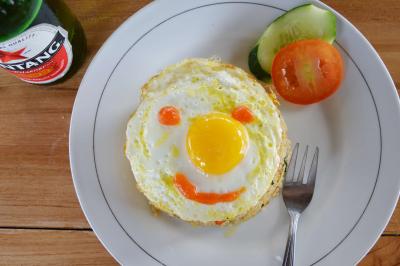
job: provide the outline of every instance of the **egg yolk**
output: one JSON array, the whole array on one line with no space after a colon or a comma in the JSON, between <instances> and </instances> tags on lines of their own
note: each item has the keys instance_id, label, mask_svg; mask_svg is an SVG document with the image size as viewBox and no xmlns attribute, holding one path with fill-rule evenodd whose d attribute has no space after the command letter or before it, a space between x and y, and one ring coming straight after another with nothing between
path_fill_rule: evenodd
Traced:
<instances>
[{"instance_id":1,"label":"egg yolk","mask_svg":"<svg viewBox=\"0 0 400 266\"><path fill-rule=\"evenodd\" d=\"M246 129L241 123L230 116L222 113L212 113L202 116L196 117L192 123L187 134L186 145L187 150L192 163L207 174L223 174L234 168L243 158L247 150L248 144L248 135Z\"/></svg>"}]
</instances>

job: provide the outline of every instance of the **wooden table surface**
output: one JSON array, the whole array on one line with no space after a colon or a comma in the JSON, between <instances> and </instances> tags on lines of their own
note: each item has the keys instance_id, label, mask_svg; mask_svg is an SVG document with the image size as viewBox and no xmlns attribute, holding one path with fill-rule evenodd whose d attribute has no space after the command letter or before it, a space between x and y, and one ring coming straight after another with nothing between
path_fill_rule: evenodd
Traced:
<instances>
[{"instance_id":1,"label":"wooden table surface","mask_svg":"<svg viewBox=\"0 0 400 266\"><path fill-rule=\"evenodd\" d=\"M89 53L82 68L70 79L63 83L44 88L31 85L20 81L1 70L0 75L0 265L21 265L43 264L52 265L116 265L115 261L102 246L92 231L82 212L73 188L68 157L68 130L73 103L79 84L90 61L103 43L118 26L127 18L149 2L145 0L132 1L128 0L109 1L105 0L67 0L66 2L80 20L86 33ZM400 83L400 0L350 0L344 1L324 0L351 21L369 40L376 49L387 66L398 88ZM400 265L400 207L397 207L391 221L375 246L362 261L360 265Z\"/></svg>"}]
</instances>

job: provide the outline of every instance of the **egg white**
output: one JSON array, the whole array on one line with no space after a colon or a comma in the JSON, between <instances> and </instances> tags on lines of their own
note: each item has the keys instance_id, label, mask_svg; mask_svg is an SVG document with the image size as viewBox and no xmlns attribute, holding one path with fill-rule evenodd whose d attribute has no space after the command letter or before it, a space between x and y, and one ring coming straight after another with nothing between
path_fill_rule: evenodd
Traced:
<instances>
[{"instance_id":1,"label":"egg white","mask_svg":"<svg viewBox=\"0 0 400 266\"><path fill-rule=\"evenodd\" d=\"M138 187L156 207L187 221L206 222L232 219L247 212L251 207L255 206L271 185L271 181L281 161L278 151L282 136L281 120L276 106L262 86L241 69L212 60L202 59L189 59L167 68L148 82L143 88L142 101L128 123L126 135L126 155L130 162ZM186 137L192 118L218 111L228 114L236 107L243 104L249 107L256 118L254 122L245 125L249 136L249 147L242 161L230 171L221 175L207 175L190 162L186 147ZM224 193L233 191L243 187L247 189L234 201L207 205L185 198L173 184L173 178L177 172L183 172L197 188L198 191ZM165 106L175 106L181 111L181 123L176 126L164 126L158 123L158 111Z\"/></svg>"}]
</instances>

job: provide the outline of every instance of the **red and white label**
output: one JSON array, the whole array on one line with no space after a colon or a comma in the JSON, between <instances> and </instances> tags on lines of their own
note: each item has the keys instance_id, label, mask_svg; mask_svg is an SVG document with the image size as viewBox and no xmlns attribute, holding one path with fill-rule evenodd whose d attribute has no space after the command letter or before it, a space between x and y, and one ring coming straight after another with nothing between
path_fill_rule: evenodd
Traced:
<instances>
[{"instance_id":1,"label":"red and white label","mask_svg":"<svg viewBox=\"0 0 400 266\"><path fill-rule=\"evenodd\" d=\"M41 84L54 82L64 76L68 71L71 65L73 57L71 44L68 40L68 32L62 28L50 24L42 23L31 28L19 35L5 42L0 43L0 67L15 75L22 80L32 83Z\"/></svg>"}]
</instances>

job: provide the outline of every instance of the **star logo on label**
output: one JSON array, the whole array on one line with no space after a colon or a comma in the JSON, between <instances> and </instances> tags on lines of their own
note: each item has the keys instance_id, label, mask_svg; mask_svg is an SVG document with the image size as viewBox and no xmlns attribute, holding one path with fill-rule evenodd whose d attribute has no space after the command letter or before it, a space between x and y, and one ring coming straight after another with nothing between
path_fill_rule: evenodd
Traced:
<instances>
[{"instance_id":1,"label":"star logo on label","mask_svg":"<svg viewBox=\"0 0 400 266\"><path fill-rule=\"evenodd\" d=\"M0 62L1 62L5 63L10 61L22 59L24 59L28 58L22 55L20 55L24 52L25 48L23 48L21 49L16 51L10 52L0 50Z\"/></svg>"}]
</instances>

